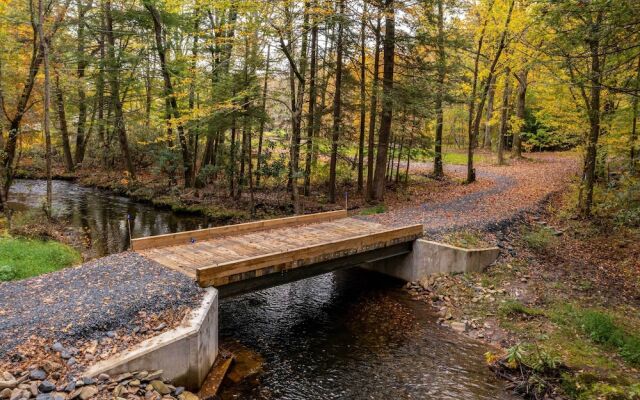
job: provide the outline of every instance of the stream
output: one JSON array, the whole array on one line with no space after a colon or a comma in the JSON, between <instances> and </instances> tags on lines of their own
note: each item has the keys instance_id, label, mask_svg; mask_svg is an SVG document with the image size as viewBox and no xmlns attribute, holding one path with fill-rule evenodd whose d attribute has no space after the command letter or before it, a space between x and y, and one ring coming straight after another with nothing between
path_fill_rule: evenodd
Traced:
<instances>
[{"instance_id":1,"label":"stream","mask_svg":"<svg viewBox=\"0 0 640 400\"><path fill-rule=\"evenodd\" d=\"M402 282L373 272L352 268L224 300L220 304L220 340L222 348L241 348L260 360L258 375L239 384L225 386L220 396L225 399L515 399L486 366L483 355L488 349L481 343L461 336L438 324L435 312L421 302L413 301L402 289ZM132 236L136 237L209 227L211 222L199 216L177 214L98 189L82 187L72 182L55 181L53 185L54 215L68 219L70 227L84 231L89 238L94 253L99 256L126 250L129 242L127 214L130 218ZM45 182L38 180L17 180L12 188L9 207L15 210L41 207L45 193Z\"/></svg>"}]
</instances>

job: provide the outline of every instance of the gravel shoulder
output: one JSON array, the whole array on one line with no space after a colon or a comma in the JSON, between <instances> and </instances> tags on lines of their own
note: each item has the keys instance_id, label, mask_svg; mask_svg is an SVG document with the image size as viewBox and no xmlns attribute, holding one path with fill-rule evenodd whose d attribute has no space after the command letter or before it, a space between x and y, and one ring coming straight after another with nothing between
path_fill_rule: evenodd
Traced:
<instances>
[{"instance_id":1,"label":"gravel shoulder","mask_svg":"<svg viewBox=\"0 0 640 400\"><path fill-rule=\"evenodd\" d=\"M203 292L191 278L162 266L135 253L125 252L94 260L79 266L21 281L0 283L0 367L4 363L22 364L37 360L41 351L56 342L61 343L68 349L65 359L69 366L78 368L84 363L89 364L95 360L108 357L116 348L134 344L178 324L186 312L199 301Z\"/></svg>"}]
</instances>

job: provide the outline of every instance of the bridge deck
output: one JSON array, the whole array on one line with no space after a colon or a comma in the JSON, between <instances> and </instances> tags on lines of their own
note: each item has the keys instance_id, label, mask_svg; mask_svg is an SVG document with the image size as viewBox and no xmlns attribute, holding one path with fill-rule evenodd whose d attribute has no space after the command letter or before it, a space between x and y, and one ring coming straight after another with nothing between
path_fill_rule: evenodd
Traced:
<instances>
[{"instance_id":1,"label":"bridge deck","mask_svg":"<svg viewBox=\"0 0 640 400\"><path fill-rule=\"evenodd\" d=\"M228 233L205 238L201 240L182 239L180 244L154 248L144 248L136 250L141 254L162 264L196 278L201 286L219 286L303 266L369 251L414 240L423 234L421 225L390 229L380 224L352 218L336 218L336 214L327 216L329 220L270 229L269 225L263 226L257 231L242 232L238 234ZM278 226L278 220L272 220L272 226Z\"/></svg>"}]
</instances>

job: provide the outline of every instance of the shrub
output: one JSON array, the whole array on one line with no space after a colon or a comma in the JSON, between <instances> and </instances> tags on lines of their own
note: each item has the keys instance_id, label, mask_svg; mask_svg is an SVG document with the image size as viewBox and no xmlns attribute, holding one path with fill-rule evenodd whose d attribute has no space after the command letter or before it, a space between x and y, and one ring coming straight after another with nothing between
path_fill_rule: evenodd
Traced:
<instances>
[{"instance_id":1,"label":"shrub","mask_svg":"<svg viewBox=\"0 0 640 400\"><path fill-rule=\"evenodd\" d=\"M535 250L539 251L547 249L555 240L556 238L555 234L553 230L544 226L537 229L530 230L523 235L523 239L528 247Z\"/></svg>"},{"instance_id":2,"label":"shrub","mask_svg":"<svg viewBox=\"0 0 640 400\"><path fill-rule=\"evenodd\" d=\"M620 355L624 360L633 365L640 365L640 336L630 334L620 327L610 315L596 310L589 310L579 313L578 320L583 331L595 342L617 348Z\"/></svg>"}]
</instances>

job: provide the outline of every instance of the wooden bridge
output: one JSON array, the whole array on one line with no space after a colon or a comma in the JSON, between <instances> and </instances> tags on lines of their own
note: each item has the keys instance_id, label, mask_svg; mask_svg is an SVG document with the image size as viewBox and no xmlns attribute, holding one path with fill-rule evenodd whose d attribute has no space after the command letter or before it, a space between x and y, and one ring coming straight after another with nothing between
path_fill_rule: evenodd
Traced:
<instances>
[{"instance_id":1,"label":"wooden bridge","mask_svg":"<svg viewBox=\"0 0 640 400\"><path fill-rule=\"evenodd\" d=\"M410 252L413 241L423 235L423 228L421 224L402 227L390 228L381 224L348 217L346 210L268 220L141 238L132 240L132 250L159 263L195 278L201 287L216 286L222 297L273 286L346 267L396 256Z\"/></svg>"}]
</instances>

